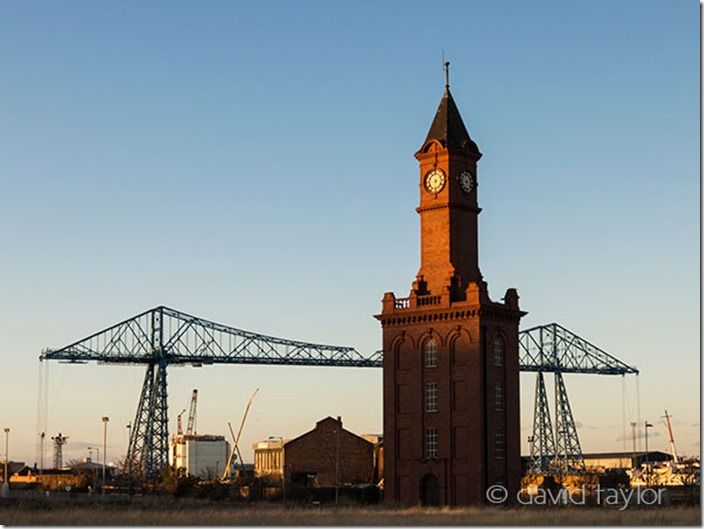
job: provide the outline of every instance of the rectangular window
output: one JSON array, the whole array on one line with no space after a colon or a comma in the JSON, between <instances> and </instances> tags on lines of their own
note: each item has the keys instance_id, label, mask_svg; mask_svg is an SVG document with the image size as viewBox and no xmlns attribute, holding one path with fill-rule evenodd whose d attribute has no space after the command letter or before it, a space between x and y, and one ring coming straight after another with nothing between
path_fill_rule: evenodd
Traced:
<instances>
[{"instance_id":1,"label":"rectangular window","mask_svg":"<svg viewBox=\"0 0 704 529\"><path fill-rule=\"evenodd\" d=\"M437 344L435 340L431 338L425 342L423 347L424 351L424 366L427 368L432 368L437 367Z\"/></svg>"},{"instance_id":2,"label":"rectangular window","mask_svg":"<svg viewBox=\"0 0 704 529\"><path fill-rule=\"evenodd\" d=\"M498 430L495 434L495 459L504 459L505 449L504 433Z\"/></svg>"},{"instance_id":3,"label":"rectangular window","mask_svg":"<svg viewBox=\"0 0 704 529\"><path fill-rule=\"evenodd\" d=\"M494 403L496 412L502 412L504 409L504 396L503 387L502 383L497 383L495 386L495 401Z\"/></svg>"},{"instance_id":4,"label":"rectangular window","mask_svg":"<svg viewBox=\"0 0 704 529\"><path fill-rule=\"evenodd\" d=\"M437 392L438 388L436 383L426 383L425 388L425 412L437 412L438 408L437 396Z\"/></svg>"},{"instance_id":5,"label":"rectangular window","mask_svg":"<svg viewBox=\"0 0 704 529\"><path fill-rule=\"evenodd\" d=\"M425 451L426 459L436 459L438 456L438 433L437 429L433 428L427 428L425 438Z\"/></svg>"}]
</instances>

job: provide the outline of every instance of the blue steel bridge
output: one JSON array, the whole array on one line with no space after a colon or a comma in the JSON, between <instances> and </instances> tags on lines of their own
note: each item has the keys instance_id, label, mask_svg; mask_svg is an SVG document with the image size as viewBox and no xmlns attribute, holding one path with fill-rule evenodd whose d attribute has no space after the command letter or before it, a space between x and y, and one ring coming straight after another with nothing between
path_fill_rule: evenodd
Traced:
<instances>
[{"instance_id":1,"label":"blue steel bridge","mask_svg":"<svg viewBox=\"0 0 704 529\"><path fill-rule=\"evenodd\" d=\"M167 369L170 365L246 364L378 368L383 366L383 350L365 356L354 348L305 342L264 335L213 322L160 305L63 347L43 351L39 359L79 364L90 362L106 364L139 364L145 366L145 375L131 433L127 457L143 483L155 482L168 462L169 437L168 430ZM551 323L519 331L519 359L521 372L536 372L536 384L530 466L530 472L549 473L581 472L584 468L581 447L563 376L569 374L615 375L638 374L637 370L556 323ZM545 381L546 372L554 375L554 427L550 411Z\"/></svg>"}]
</instances>

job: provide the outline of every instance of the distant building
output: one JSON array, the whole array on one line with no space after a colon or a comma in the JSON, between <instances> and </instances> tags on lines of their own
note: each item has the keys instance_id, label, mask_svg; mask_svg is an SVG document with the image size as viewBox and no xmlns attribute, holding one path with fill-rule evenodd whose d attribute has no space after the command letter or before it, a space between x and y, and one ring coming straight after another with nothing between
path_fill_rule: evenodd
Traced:
<instances>
[{"instance_id":1,"label":"distant building","mask_svg":"<svg viewBox=\"0 0 704 529\"><path fill-rule=\"evenodd\" d=\"M659 451L639 451L637 452L618 452L588 453L583 455L586 466L588 470L595 470L604 469L604 470L621 468L627 469L640 467L646 460L650 463L663 462L672 460L672 456L667 453Z\"/></svg>"},{"instance_id":2,"label":"distant building","mask_svg":"<svg viewBox=\"0 0 704 529\"><path fill-rule=\"evenodd\" d=\"M17 472L25 467L25 462L9 461L7 465L8 475L11 476ZM5 481L4 471L5 473L5 466L4 462L0 462L0 483Z\"/></svg>"},{"instance_id":3,"label":"distant building","mask_svg":"<svg viewBox=\"0 0 704 529\"><path fill-rule=\"evenodd\" d=\"M230 451L230 446L223 436L217 435L175 435L172 440L172 463L178 472L206 480L220 479L225 469Z\"/></svg>"},{"instance_id":4,"label":"distant building","mask_svg":"<svg viewBox=\"0 0 704 529\"><path fill-rule=\"evenodd\" d=\"M383 478L383 435L375 434L363 434L361 437L373 444L373 483L378 484Z\"/></svg>"},{"instance_id":5,"label":"distant building","mask_svg":"<svg viewBox=\"0 0 704 529\"><path fill-rule=\"evenodd\" d=\"M257 477L267 477L280 482L283 476L284 448L285 441L281 438L271 438L266 440L260 441L253 445L254 453L254 475Z\"/></svg>"},{"instance_id":6,"label":"distant building","mask_svg":"<svg viewBox=\"0 0 704 529\"><path fill-rule=\"evenodd\" d=\"M374 444L367 440L343 428L341 419L328 417L317 422L314 429L284 444L284 458L286 486L293 485L309 487L332 487L336 485L338 475L340 485L368 484L373 483L374 471Z\"/></svg>"},{"instance_id":7,"label":"distant building","mask_svg":"<svg viewBox=\"0 0 704 529\"><path fill-rule=\"evenodd\" d=\"M39 470L35 467L24 466L11 474L9 482L12 488L39 488L52 491L83 490L87 488L88 482L87 477L69 468L61 469L47 469Z\"/></svg>"},{"instance_id":8,"label":"distant building","mask_svg":"<svg viewBox=\"0 0 704 529\"><path fill-rule=\"evenodd\" d=\"M651 463L666 462L672 460L672 456L667 453L659 451L638 451L636 452L613 452L587 453L583 454L585 464L587 471L597 472L618 469L625 469L637 468L647 461ZM531 458L523 455L522 459L523 471L527 472Z\"/></svg>"}]
</instances>

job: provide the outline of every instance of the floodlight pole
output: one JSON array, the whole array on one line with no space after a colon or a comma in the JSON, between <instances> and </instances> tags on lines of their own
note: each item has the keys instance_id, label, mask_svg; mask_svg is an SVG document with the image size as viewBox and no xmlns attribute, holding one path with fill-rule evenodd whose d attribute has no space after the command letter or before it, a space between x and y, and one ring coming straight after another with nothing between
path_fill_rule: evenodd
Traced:
<instances>
[{"instance_id":1,"label":"floodlight pole","mask_svg":"<svg viewBox=\"0 0 704 529\"><path fill-rule=\"evenodd\" d=\"M105 495L106 477L106 471L107 449L107 425L109 421L109 417L103 415L102 420L104 427L103 452L102 480L102 494Z\"/></svg>"}]
</instances>

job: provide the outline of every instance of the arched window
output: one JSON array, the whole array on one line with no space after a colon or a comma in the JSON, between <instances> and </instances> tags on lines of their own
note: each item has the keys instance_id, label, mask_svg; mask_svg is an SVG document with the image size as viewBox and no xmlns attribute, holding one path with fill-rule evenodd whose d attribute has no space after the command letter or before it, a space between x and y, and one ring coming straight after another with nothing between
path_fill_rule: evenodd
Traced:
<instances>
[{"instance_id":1,"label":"arched window","mask_svg":"<svg viewBox=\"0 0 704 529\"><path fill-rule=\"evenodd\" d=\"M424 366L427 368L432 368L437 367L437 344L434 338L430 338L424 342L423 346L424 362Z\"/></svg>"},{"instance_id":2,"label":"arched window","mask_svg":"<svg viewBox=\"0 0 704 529\"><path fill-rule=\"evenodd\" d=\"M500 336L496 336L494 340L494 365L501 368L504 364L504 341Z\"/></svg>"}]
</instances>

